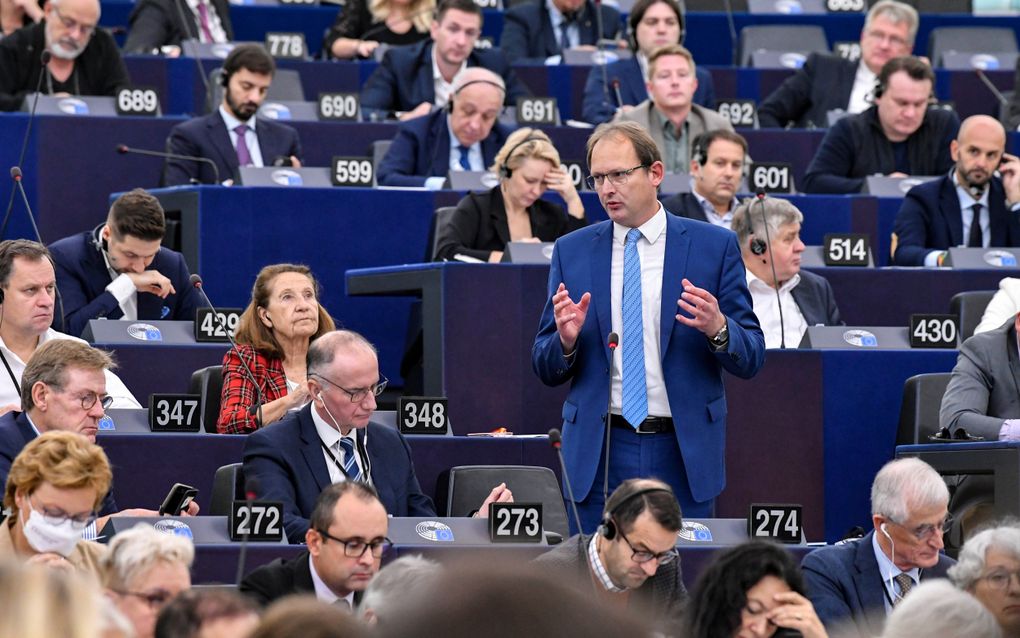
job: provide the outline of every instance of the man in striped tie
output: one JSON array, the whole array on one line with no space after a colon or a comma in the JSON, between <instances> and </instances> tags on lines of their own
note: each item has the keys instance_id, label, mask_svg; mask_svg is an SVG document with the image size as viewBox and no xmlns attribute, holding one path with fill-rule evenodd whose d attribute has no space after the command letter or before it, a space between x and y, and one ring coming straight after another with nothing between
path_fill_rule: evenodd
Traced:
<instances>
[{"instance_id":1,"label":"man in striped tie","mask_svg":"<svg viewBox=\"0 0 1020 638\"><path fill-rule=\"evenodd\" d=\"M606 494L628 478L655 476L672 486L685 517L711 516L715 498L725 485L724 455L726 403L721 373L723 369L743 378L754 376L764 361L764 338L753 311L736 237L730 230L666 214L656 195L665 170L658 149L648 133L637 123L612 123L599 126L588 141L589 180L611 220L570 233L556 242L549 276L549 295L533 350L533 368L546 385L572 384L563 409L563 450L585 532L592 532L602 512ZM607 345L612 332L618 337L619 347Z\"/></svg>"}]
</instances>

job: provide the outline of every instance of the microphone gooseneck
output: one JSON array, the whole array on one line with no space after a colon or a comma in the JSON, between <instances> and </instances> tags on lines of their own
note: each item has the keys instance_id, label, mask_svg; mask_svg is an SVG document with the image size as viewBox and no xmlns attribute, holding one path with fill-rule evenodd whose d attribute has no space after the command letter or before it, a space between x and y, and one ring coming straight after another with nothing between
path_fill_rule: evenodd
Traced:
<instances>
[{"instance_id":1,"label":"microphone gooseneck","mask_svg":"<svg viewBox=\"0 0 1020 638\"><path fill-rule=\"evenodd\" d=\"M779 311L779 315L781 332L781 341L780 348L785 350L785 324L783 314L779 284L775 268L774 258L767 219L765 211L765 201L766 195L763 189L758 189L756 195L762 220L769 257L769 263L771 267L771 272L777 299L777 306Z\"/></svg>"},{"instance_id":2,"label":"microphone gooseneck","mask_svg":"<svg viewBox=\"0 0 1020 638\"><path fill-rule=\"evenodd\" d=\"M583 531L572 488L562 451L562 439L560 431L553 427L548 433L550 445L556 450L560 462L565 485L567 489L567 495L570 502L575 523L577 527L578 533L583 534Z\"/></svg>"},{"instance_id":3,"label":"microphone gooseneck","mask_svg":"<svg viewBox=\"0 0 1020 638\"><path fill-rule=\"evenodd\" d=\"M605 423L606 427L605 438L606 439L605 446L604 478L603 492L604 502L608 499L608 487L609 481L608 477L611 435L611 416L612 388L612 369L614 361L615 351L619 344L619 336L616 332L612 332L608 335L607 342L607 346L610 352L609 357L609 365L607 409L605 415Z\"/></svg>"}]
</instances>

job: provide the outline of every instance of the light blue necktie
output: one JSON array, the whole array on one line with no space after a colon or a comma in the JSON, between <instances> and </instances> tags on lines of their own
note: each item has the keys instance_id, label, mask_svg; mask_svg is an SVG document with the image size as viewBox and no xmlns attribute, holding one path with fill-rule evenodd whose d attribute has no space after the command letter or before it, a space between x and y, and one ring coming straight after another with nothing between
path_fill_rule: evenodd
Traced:
<instances>
[{"instance_id":1,"label":"light blue necktie","mask_svg":"<svg viewBox=\"0 0 1020 638\"><path fill-rule=\"evenodd\" d=\"M349 438L343 437L339 440L339 444L344 454L343 467L348 479L356 482L361 480L361 473L356 461L354 446L353 441Z\"/></svg>"},{"instance_id":2,"label":"light blue necktie","mask_svg":"<svg viewBox=\"0 0 1020 638\"><path fill-rule=\"evenodd\" d=\"M471 171L471 166L469 156L470 151L470 147L463 145L459 145L458 149L460 153L459 163L461 167L464 171Z\"/></svg>"},{"instance_id":3,"label":"light blue necktie","mask_svg":"<svg viewBox=\"0 0 1020 638\"><path fill-rule=\"evenodd\" d=\"M628 231L624 251L622 306L623 333L622 350L622 415L635 429L648 417L648 409L643 346L643 329L640 262L637 250L637 243L642 233L636 228Z\"/></svg>"}]
</instances>

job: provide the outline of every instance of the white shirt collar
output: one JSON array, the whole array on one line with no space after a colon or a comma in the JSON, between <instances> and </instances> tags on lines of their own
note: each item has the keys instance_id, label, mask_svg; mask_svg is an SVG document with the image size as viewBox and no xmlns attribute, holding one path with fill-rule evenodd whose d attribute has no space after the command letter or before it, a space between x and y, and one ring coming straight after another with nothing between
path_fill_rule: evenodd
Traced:
<instances>
[{"instance_id":1,"label":"white shirt collar","mask_svg":"<svg viewBox=\"0 0 1020 638\"><path fill-rule=\"evenodd\" d=\"M731 198L727 212L721 215L717 212L713 204L706 198L699 193L694 187L694 178L692 177L691 192L701 206L709 221L715 225L725 226L726 228L730 228L736 204L736 198Z\"/></svg>"},{"instance_id":2,"label":"white shirt collar","mask_svg":"<svg viewBox=\"0 0 1020 638\"><path fill-rule=\"evenodd\" d=\"M615 585L609 576L599 556L597 546L599 534L593 534L588 544L587 552L589 563L599 583L608 591L615 593L620 593L626 591L626 588L622 588Z\"/></svg>"},{"instance_id":3,"label":"white shirt collar","mask_svg":"<svg viewBox=\"0 0 1020 638\"><path fill-rule=\"evenodd\" d=\"M310 406L311 415L318 435L321 441L331 450L335 450L337 444L342 437L337 428L327 421L319 414L315 405ZM354 440L355 430L352 428L347 437Z\"/></svg>"},{"instance_id":4,"label":"white shirt collar","mask_svg":"<svg viewBox=\"0 0 1020 638\"><path fill-rule=\"evenodd\" d=\"M908 574L916 584L919 583L920 575L920 570L916 566L908 570L902 570L894 564L881 548L878 539L879 532L876 531L872 536L872 543L874 552L881 576L891 599L895 597L891 594L896 590L892 589L895 577L902 573Z\"/></svg>"},{"instance_id":5,"label":"white shirt collar","mask_svg":"<svg viewBox=\"0 0 1020 638\"><path fill-rule=\"evenodd\" d=\"M222 104L219 107L219 112L224 121L228 132L233 132L236 127L243 124L248 126L250 130L254 132L256 129L256 125L257 117L253 115L248 121L242 121L237 118Z\"/></svg>"},{"instance_id":6,"label":"white shirt collar","mask_svg":"<svg viewBox=\"0 0 1020 638\"><path fill-rule=\"evenodd\" d=\"M652 217L638 228L641 233L649 243L654 244L659 237L663 236L666 226L666 213L660 201L658 204L658 210ZM631 228L613 221L614 233L614 240L624 244L627 235Z\"/></svg>"},{"instance_id":7,"label":"white shirt collar","mask_svg":"<svg viewBox=\"0 0 1020 638\"><path fill-rule=\"evenodd\" d=\"M979 199L975 199L968 188L962 185L959 180L959 176L955 165L950 170L950 176L956 188L956 192L960 202L961 209L966 209L970 208L976 203L980 203L984 209L988 209L988 203L990 187L987 183Z\"/></svg>"},{"instance_id":8,"label":"white shirt collar","mask_svg":"<svg viewBox=\"0 0 1020 638\"><path fill-rule=\"evenodd\" d=\"M433 81L439 81L446 82L441 73L436 58L436 48L434 41L431 48L432 72ZM452 85L460 74L467 68L467 59L465 59L452 80L447 83Z\"/></svg>"},{"instance_id":9,"label":"white shirt collar","mask_svg":"<svg viewBox=\"0 0 1020 638\"><path fill-rule=\"evenodd\" d=\"M308 556L309 566L315 593L317 599L328 604L333 604L342 598L346 600L352 609L354 609L353 591L342 597L337 595L321 578L317 572L311 554Z\"/></svg>"},{"instance_id":10,"label":"white shirt collar","mask_svg":"<svg viewBox=\"0 0 1020 638\"><path fill-rule=\"evenodd\" d=\"M749 288L753 286L760 290L775 291L771 284L759 278L748 268L745 269L746 278L746 282ZM798 272L788 280L782 283L779 289L780 293L788 293L798 285L801 279Z\"/></svg>"}]
</instances>

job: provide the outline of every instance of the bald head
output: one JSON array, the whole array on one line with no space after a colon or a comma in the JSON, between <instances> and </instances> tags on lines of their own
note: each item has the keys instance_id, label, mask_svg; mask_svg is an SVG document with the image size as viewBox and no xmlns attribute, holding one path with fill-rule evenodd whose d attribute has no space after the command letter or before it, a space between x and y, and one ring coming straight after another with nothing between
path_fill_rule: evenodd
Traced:
<instances>
[{"instance_id":1,"label":"bald head","mask_svg":"<svg viewBox=\"0 0 1020 638\"><path fill-rule=\"evenodd\" d=\"M958 181L978 197L998 166L1005 149L1006 136L1003 126L995 119L986 115L976 115L968 118L961 124L957 138L951 144L951 155L956 164L956 173Z\"/></svg>"},{"instance_id":2,"label":"bald head","mask_svg":"<svg viewBox=\"0 0 1020 638\"><path fill-rule=\"evenodd\" d=\"M451 96L452 109L451 114L451 131L461 144L469 147L488 137L502 109L505 96L505 84L500 76L486 69L479 67L470 67L457 76Z\"/></svg>"}]
</instances>

